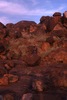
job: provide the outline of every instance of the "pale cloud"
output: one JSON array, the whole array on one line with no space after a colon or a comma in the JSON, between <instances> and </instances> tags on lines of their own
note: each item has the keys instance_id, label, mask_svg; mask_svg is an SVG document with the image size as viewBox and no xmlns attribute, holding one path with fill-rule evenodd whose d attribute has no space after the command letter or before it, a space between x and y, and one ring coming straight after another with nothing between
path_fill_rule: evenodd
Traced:
<instances>
[{"instance_id":1,"label":"pale cloud","mask_svg":"<svg viewBox=\"0 0 67 100\"><path fill-rule=\"evenodd\" d=\"M4 23L2 24L10 23L11 21L12 20L8 20L10 19L4 16L1 16L0 18L0 22Z\"/></svg>"},{"instance_id":2,"label":"pale cloud","mask_svg":"<svg viewBox=\"0 0 67 100\"><path fill-rule=\"evenodd\" d=\"M0 12L6 13L9 14L22 14L22 12L27 13L24 11L26 11L25 7L22 7L24 6L16 3L4 1L0 1Z\"/></svg>"},{"instance_id":3,"label":"pale cloud","mask_svg":"<svg viewBox=\"0 0 67 100\"><path fill-rule=\"evenodd\" d=\"M32 16L38 15L36 16L41 15L47 15L48 13L48 15L52 14L57 11L62 11L64 8L64 6L61 6L56 9L52 9L48 10L44 8L38 9L40 8L30 9L23 4L22 5L17 3L10 2L4 1L0 1L0 12L8 14L17 15L26 15L30 16L34 15ZM32 2L36 3L36 1L37 0L33 1L35 0L32 0Z\"/></svg>"}]
</instances>

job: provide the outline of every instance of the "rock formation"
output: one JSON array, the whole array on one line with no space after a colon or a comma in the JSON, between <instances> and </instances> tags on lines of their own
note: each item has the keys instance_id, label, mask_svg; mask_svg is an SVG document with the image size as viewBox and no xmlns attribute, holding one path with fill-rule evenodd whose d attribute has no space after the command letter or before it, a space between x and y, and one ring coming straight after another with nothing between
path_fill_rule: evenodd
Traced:
<instances>
[{"instance_id":1,"label":"rock formation","mask_svg":"<svg viewBox=\"0 0 67 100\"><path fill-rule=\"evenodd\" d=\"M0 21L0 100L67 100L67 11L65 11L62 16L60 12L55 12L52 17L48 16L42 16L40 20L39 24L36 23L32 21L21 21L15 24L9 23L5 25L3 25Z\"/></svg>"}]
</instances>

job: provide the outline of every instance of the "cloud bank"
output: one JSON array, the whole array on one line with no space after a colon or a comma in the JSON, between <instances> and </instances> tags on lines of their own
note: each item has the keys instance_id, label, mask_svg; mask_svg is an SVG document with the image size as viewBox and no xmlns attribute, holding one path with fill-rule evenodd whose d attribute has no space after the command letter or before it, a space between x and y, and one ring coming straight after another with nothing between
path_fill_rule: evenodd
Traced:
<instances>
[{"instance_id":1,"label":"cloud bank","mask_svg":"<svg viewBox=\"0 0 67 100\"><path fill-rule=\"evenodd\" d=\"M34 15L32 16L39 15L44 15L42 14L46 15L44 14L49 14L49 15L55 12L56 11L62 11L60 10L64 9L64 5L63 7L61 6L56 9L54 9L48 10L44 8L40 8L30 9L24 6L24 4L21 5L21 4L10 2L4 1L0 1L0 12L12 15L26 15L30 16ZM35 3L37 3L33 0L31 1Z\"/></svg>"}]
</instances>

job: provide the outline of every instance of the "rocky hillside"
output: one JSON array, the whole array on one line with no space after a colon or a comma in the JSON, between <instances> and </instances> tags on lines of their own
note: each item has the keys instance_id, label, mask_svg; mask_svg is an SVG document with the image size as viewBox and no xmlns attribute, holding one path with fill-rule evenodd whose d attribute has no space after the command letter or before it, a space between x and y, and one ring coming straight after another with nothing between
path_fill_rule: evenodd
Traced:
<instances>
[{"instance_id":1,"label":"rocky hillside","mask_svg":"<svg viewBox=\"0 0 67 100\"><path fill-rule=\"evenodd\" d=\"M60 12L57 12L52 15L54 16L42 16L40 20L39 24L38 24L33 21L21 21L15 24L11 23L9 23L5 25L0 22L0 100L67 100L67 11L65 11L62 16Z\"/></svg>"}]
</instances>

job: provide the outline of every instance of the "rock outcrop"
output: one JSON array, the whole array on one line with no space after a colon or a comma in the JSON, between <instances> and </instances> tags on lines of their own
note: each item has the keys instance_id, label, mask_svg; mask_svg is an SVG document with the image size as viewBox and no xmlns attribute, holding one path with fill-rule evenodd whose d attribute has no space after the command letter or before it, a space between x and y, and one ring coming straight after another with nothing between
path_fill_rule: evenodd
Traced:
<instances>
[{"instance_id":1,"label":"rock outcrop","mask_svg":"<svg viewBox=\"0 0 67 100\"><path fill-rule=\"evenodd\" d=\"M42 16L40 20L40 23L38 24L32 21L21 21L15 24L11 23L4 25L0 22L0 100L67 100L67 12L66 10L63 14L63 15L59 12L55 12L52 17L48 16Z\"/></svg>"}]
</instances>

